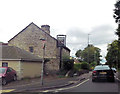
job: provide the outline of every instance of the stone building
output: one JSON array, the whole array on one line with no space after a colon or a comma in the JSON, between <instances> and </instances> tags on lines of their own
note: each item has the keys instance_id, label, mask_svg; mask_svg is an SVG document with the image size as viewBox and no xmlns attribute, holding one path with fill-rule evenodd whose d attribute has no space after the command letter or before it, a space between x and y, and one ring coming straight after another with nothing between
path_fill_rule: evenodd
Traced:
<instances>
[{"instance_id":1,"label":"stone building","mask_svg":"<svg viewBox=\"0 0 120 94\"><path fill-rule=\"evenodd\" d=\"M41 28L37 26L37 25L32 22L33 23L31 23L25 28L20 32L8 41L8 45L10 46L14 46L29 52L40 57L41 59L43 56L43 41L39 40L41 39L45 39L46 40L45 43L45 58L48 58L50 61L46 63L45 68L46 72L49 73L55 72L59 70L60 66L60 47L57 46L58 40L50 35L50 26L48 25L42 25ZM62 56L65 55L71 56L70 55L70 49L65 46L63 46L62 49Z\"/></svg>"},{"instance_id":2,"label":"stone building","mask_svg":"<svg viewBox=\"0 0 120 94\"><path fill-rule=\"evenodd\" d=\"M42 58L41 60L38 56L31 54L31 53L17 47L13 46L9 46L6 44L2 43L1 45L0 43L0 55L1 53L0 60L0 66L7 67L5 66L12 67L15 71L16 69L17 75L17 79L19 80L23 78L28 78L39 77L41 76L42 64Z\"/></svg>"}]
</instances>

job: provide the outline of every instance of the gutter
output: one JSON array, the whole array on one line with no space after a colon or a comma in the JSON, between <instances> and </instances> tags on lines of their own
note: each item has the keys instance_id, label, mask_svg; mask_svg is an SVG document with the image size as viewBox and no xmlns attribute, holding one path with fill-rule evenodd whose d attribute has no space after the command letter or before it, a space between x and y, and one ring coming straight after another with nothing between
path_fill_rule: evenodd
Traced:
<instances>
[{"instance_id":1,"label":"gutter","mask_svg":"<svg viewBox=\"0 0 120 94\"><path fill-rule=\"evenodd\" d=\"M35 62L42 62L42 60L40 59L0 59L0 61L22 61Z\"/></svg>"},{"instance_id":2,"label":"gutter","mask_svg":"<svg viewBox=\"0 0 120 94\"><path fill-rule=\"evenodd\" d=\"M21 61L21 59L0 59L0 61Z\"/></svg>"}]
</instances>

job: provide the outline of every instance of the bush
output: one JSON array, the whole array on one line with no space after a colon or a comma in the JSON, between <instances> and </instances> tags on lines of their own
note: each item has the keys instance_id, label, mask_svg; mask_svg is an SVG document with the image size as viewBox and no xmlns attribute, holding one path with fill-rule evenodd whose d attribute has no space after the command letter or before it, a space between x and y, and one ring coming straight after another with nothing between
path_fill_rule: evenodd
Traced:
<instances>
[{"instance_id":1,"label":"bush","mask_svg":"<svg viewBox=\"0 0 120 94\"><path fill-rule=\"evenodd\" d=\"M81 64L80 63L76 63L75 65L74 63L74 68L76 71L80 71L81 67Z\"/></svg>"},{"instance_id":2,"label":"bush","mask_svg":"<svg viewBox=\"0 0 120 94\"><path fill-rule=\"evenodd\" d=\"M74 60L72 59L64 59L63 62L63 70L69 70L73 69L74 64Z\"/></svg>"},{"instance_id":3,"label":"bush","mask_svg":"<svg viewBox=\"0 0 120 94\"><path fill-rule=\"evenodd\" d=\"M88 71L89 67L89 64L86 62L82 62L81 65L81 69L87 69Z\"/></svg>"},{"instance_id":4,"label":"bush","mask_svg":"<svg viewBox=\"0 0 120 94\"><path fill-rule=\"evenodd\" d=\"M96 62L92 62L90 65L90 68L92 71L97 64Z\"/></svg>"},{"instance_id":5,"label":"bush","mask_svg":"<svg viewBox=\"0 0 120 94\"><path fill-rule=\"evenodd\" d=\"M68 75L68 77L73 77L75 75L73 74L77 72L73 69L71 70L70 71Z\"/></svg>"},{"instance_id":6,"label":"bush","mask_svg":"<svg viewBox=\"0 0 120 94\"><path fill-rule=\"evenodd\" d=\"M61 70L59 71L55 74L60 75L61 75L61 76L66 74L68 71L66 70Z\"/></svg>"}]
</instances>

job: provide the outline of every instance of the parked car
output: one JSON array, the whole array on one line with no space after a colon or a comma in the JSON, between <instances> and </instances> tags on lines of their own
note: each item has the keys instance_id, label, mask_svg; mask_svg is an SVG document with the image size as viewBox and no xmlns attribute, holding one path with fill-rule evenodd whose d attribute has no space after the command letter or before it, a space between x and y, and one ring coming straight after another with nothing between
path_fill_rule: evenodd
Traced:
<instances>
[{"instance_id":1,"label":"parked car","mask_svg":"<svg viewBox=\"0 0 120 94\"><path fill-rule=\"evenodd\" d=\"M117 72L116 68L111 68L115 74Z\"/></svg>"},{"instance_id":2,"label":"parked car","mask_svg":"<svg viewBox=\"0 0 120 94\"><path fill-rule=\"evenodd\" d=\"M102 80L100 79L104 80L107 79L105 80L113 82L115 81L114 74L113 70L107 65L99 65L95 67L92 73L92 81L94 82L98 80Z\"/></svg>"},{"instance_id":3,"label":"parked car","mask_svg":"<svg viewBox=\"0 0 120 94\"><path fill-rule=\"evenodd\" d=\"M0 67L0 79L2 80L1 83L2 85L6 85L8 82L17 80L17 74L15 70L9 67Z\"/></svg>"}]
</instances>

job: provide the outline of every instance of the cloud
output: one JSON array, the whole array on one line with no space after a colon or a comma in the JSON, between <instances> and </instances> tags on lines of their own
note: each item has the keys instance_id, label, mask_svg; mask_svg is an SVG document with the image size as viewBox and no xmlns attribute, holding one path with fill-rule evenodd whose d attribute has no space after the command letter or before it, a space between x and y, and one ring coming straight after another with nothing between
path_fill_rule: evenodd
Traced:
<instances>
[{"instance_id":1,"label":"cloud","mask_svg":"<svg viewBox=\"0 0 120 94\"><path fill-rule=\"evenodd\" d=\"M106 53L106 50L107 46L104 50L103 47L103 45L107 45L107 44L112 42L113 40L117 39L116 35L115 34L115 27L114 29L111 25L107 24L106 25L102 25L92 28L92 30L90 31L86 31L85 29L77 28L74 27L74 28L68 30L67 34L66 32L67 38L67 45L71 50L72 52L71 53L73 56L75 52L79 49L84 49L88 44L88 32L90 32L89 39L89 43L94 45L95 46L99 47L99 48ZM103 52L101 53L104 54Z\"/></svg>"},{"instance_id":2,"label":"cloud","mask_svg":"<svg viewBox=\"0 0 120 94\"><path fill-rule=\"evenodd\" d=\"M92 29L93 30L89 33L91 34L90 38L90 42L94 45L101 45L99 44L103 45L101 44L106 44L110 43L117 38L115 34L115 29L110 25L100 25L102 26L98 26Z\"/></svg>"},{"instance_id":3,"label":"cloud","mask_svg":"<svg viewBox=\"0 0 120 94\"><path fill-rule=\"evenodd\" d=\"M77 50L85 48L87 45L87 39L88 33L87 35L86 30L75 27L74 27L70 29L69 29L66 34L67 36L67 45L71 50L71 55L74 56Z\"/></svg>"},{"instance_id":4,"label":"cloud","mask_svg":"<svg viewBox=\"0 0 120 94\"><path fill-rule=\"evenodd\" d=\"M87 33L84 32L86 31L78 28L73 28L67 31L69 32L66 33L67 37L67 44L70 45L82 45L86 44L87 40Z\"/></svg>"}]
</instances>

